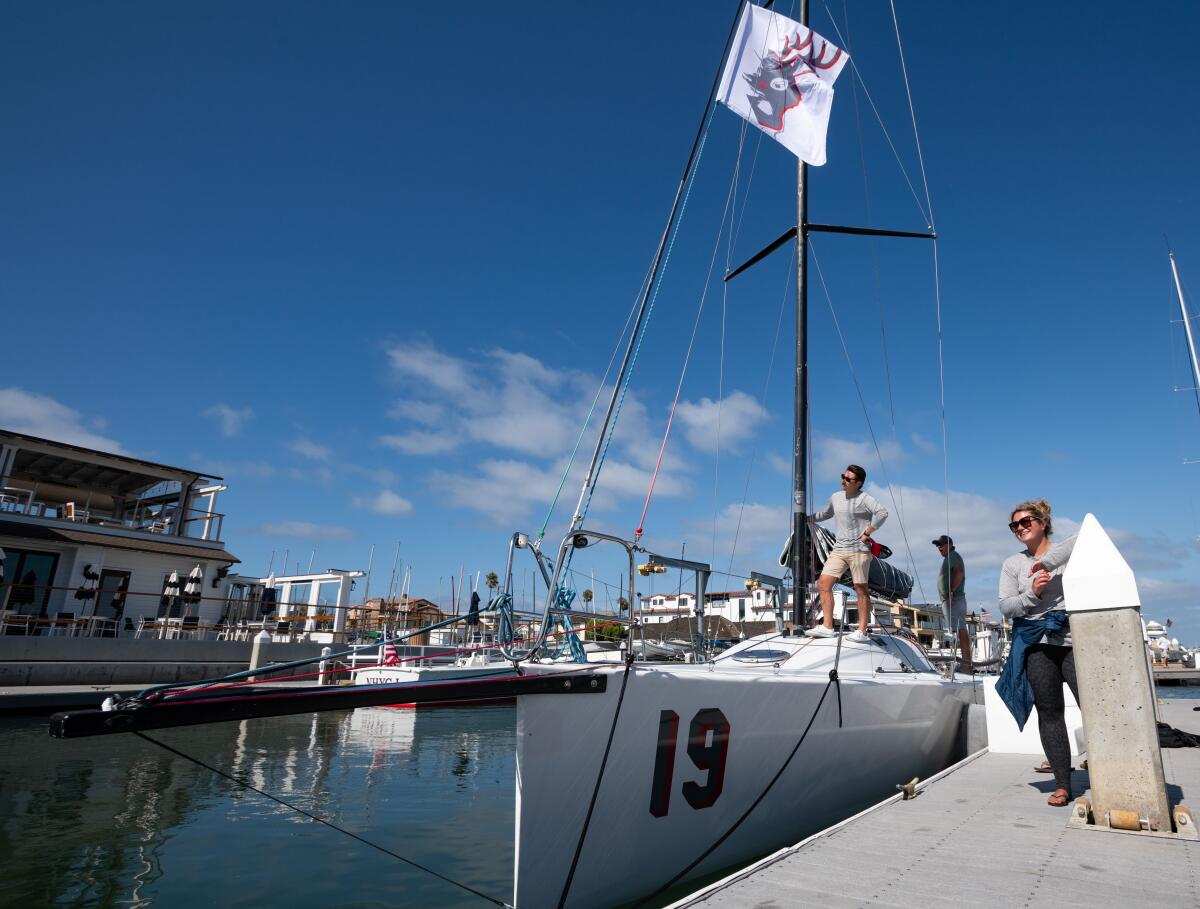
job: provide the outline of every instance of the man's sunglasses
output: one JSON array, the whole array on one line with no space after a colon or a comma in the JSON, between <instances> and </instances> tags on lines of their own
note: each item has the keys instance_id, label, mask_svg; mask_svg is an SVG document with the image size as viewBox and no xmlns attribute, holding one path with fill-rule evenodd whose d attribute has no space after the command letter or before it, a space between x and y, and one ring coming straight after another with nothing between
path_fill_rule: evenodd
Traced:
<instances>
[{"instance_id":1,"label":"man's sunglasses","mask_svg":"<svg viewBox=\"0 0 1200 909\"><path fill-rule=\"evenodd\" d=\"M857 477L852 475L842 475L841 480L848 482L855 482L857 479Z\"/></svg>"},{"instance_id":2,"label":"man's sunglasses","mask_svg":"<svg viewBox=\"0 0 1200 909\"><path fill-rule=\"evenodd\" d=\"M1019 519L1011 522L1007 525L1011 532L1015 533L1020 529L1028 529L1035 519L1033 516L1027 515Z\"/></svg>"}]
</instances>

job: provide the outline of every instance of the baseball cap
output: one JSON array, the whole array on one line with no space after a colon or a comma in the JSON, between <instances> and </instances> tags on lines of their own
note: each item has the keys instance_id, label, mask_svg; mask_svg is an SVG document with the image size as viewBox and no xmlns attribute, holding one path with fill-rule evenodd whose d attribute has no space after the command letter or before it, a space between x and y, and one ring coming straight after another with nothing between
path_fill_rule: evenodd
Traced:
<instances>
[{"instance_id":1,"label":"baseball cap","mask_svg":"<svg viewBox=\"0 0 1200 909\"><path fill-rule=\"evenodd\" d=\"M943 534L931 542L936 546L941 545L953 545L953 541L951 537Z\"/></svg>"}]
</instances>

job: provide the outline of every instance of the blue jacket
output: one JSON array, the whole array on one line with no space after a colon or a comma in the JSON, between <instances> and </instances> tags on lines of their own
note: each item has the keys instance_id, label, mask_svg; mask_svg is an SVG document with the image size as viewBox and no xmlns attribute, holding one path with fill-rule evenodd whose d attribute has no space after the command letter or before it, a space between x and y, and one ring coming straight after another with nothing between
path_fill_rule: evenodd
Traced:
<instances>
[{"instance_id":1,"label":"blue jacket","mask_svg":"<svg viewBox=\"0 0 1200 909\"><path fill-rule=\"evenodd\" d=\"M1012 642L1006 663L996 685L996 691L1016 720L1019 729L1023 729L1034 704L1033 692L1025 671L1026 650L1030 646L1039 642L1049 632L1057 632L1068 623L1069 614L1061 610L1054 610L1037 619L1014 618L1012 625Z\"/></svg>"}]
</instances>

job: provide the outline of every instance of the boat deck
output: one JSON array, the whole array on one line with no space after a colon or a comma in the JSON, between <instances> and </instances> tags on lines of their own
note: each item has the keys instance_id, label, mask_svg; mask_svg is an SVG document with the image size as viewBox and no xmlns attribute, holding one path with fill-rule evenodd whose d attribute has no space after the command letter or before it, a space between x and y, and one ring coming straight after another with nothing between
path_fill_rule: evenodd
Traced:
<instances>
[{"instance_id":1,"label":"boat deck","mask_svg":"<svg viewBox=\"0 0 1200 909\"><path fill-rule=\"evenodd\" d=\"M1036 756L982 753L934 779L915 800L890 800L675 903L672 907L765 907L788 906L856 907L1009 909L1014 906L1091 909L1157 903L1200 907L1200 842L1067 828L1068 810L1044 804L1053 787L1052 777L1032 771ZM1162 750L1171 804L1182 801L1200 813L1200 748ZM1166 700L1163 719L1175 727L1200 734L1200 701ZM1087 788L1087 773L1076 771L1072 782L1077 793Z\"/></svg>"}]
</instances>

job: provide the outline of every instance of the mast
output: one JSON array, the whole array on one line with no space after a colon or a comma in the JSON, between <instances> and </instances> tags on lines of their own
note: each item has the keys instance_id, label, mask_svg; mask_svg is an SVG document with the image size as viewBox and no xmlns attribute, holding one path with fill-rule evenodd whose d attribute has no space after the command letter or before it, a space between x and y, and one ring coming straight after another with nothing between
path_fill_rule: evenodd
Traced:
<instances>
[{"instance_id":1,"label":"mast","mask_svg":"<svg viewBox=\"0 0 1200 909\"><path fill-rule=\"evenodd\" d=\"M807 164L799 159L797 167L796 290L795 322L796 339L795 384L793 441L792 540L790 567L792 578L792 628L802 628L805 621L804 613L807 602L808 567L807 504L808 411L807 328ZM800 25L809 26L809 0L800 0Z\"/></svg>"},{"instance_id":2,"label":"mast","mask_svg":"<svg viewBox=\"0 0 1200 909\"><path fill-rule=\"evenodd\" d=\"M1179 305L1192 367L1193 387L1197 402L1198 409L1200 409L1200 362L1198 362L1196 349L1190 323L1190 317L1187 310L1173 250L1168 249L1171 268ZM1191 464L1198 463L1194 460L1185 458L1184 464Z\"/></svg>"},{"instance_id":3,"label":"mast","mask_svg":"<svg viewBox=\"0 0 1200 909\"><path fill-rule=\"evenodd\" d=\"M1192 366L1192 371L1194 386L1193 390L1196 392L1198 407L1200 407L1200 362L1198 362L1196 349L1190 324L1190 317L1187 311L1176 262L1173 250L1169 250L1169 258L1179 304Z\"/></svg>"}]
</instances>

